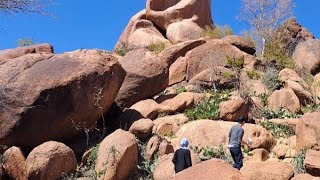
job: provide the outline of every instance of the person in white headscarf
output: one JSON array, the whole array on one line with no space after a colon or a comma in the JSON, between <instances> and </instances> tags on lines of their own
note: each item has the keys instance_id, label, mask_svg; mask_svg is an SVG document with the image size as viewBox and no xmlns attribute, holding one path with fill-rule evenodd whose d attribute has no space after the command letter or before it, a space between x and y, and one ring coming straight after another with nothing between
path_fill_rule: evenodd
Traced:
<instances>
[{"instance_id":1,"label":"person in white headscarf","mask_svg":"<svg viewBox=\"0 0 320 180\"><path fill-rule=\"evenodd\" d=\"M186 138L183 138L180 143L181 147L174 153L174 158L173 156L172 162L174 163L175 167L175 172L177 173L183 170L192 166L191 156L190 151L188 148L189 142Z\"/></svg>"}]
</instances>

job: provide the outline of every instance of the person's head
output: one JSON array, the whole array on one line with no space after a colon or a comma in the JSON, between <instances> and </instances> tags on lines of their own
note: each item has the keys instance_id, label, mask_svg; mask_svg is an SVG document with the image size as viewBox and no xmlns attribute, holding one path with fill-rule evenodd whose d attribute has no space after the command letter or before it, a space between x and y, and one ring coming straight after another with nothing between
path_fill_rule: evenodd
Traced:
<instances>
[{"instance_id":1,"label":"person's head","mask_svg":"<svg viewBox=\"0 0 320 180\"><path fill-rule=\"evenodd\" d=\"M186 138L183 138L180 143L181 147L184 148L188 148L189 142Z\"/></svg>"},{"instance_id":2,"label":"person's head","mask_svg":"<svg viewBox=\"0 0 320 180\"><path fill-rule=\"evenodd\" d=\"M244 125L246 120L245 120L244 116L240 115L237 121L239 121L237 122L243 126Z\"/></svg>"}]
</instances>

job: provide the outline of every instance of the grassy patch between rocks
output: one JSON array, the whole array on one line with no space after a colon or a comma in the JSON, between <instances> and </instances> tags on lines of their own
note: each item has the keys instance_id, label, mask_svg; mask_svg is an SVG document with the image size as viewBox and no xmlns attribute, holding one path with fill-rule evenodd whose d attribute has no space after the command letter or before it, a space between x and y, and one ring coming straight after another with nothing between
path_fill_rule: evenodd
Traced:
<instances>
[{"instance_id":1,"label":"grassy patch between rocks","mask_svg":"<svg viewBox=\"0 0 320 180\"><path fill-rule=\"evenodd\" d=\"M289 125L277 124L273 123L269 121L264 121L260 122L260 125L269 131L270 131L273 136L277 138L284 137L284 138L289 137L295 134L293 127Z\"/></svg>"}]
</instances>

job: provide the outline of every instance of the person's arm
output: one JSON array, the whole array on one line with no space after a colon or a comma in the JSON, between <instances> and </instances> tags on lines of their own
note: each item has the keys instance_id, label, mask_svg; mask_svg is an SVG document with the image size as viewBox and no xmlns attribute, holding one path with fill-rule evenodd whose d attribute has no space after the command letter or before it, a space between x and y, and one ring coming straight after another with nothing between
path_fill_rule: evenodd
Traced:
<instances>
[{"instance_id":1,"label":"person's arm","mask_svg":"<svg viewBox=\"0 0 320 180\"><path fill-rule=\"evenodd\" d=\"M229 131L228 138L228 144L230 144L230 140L232 127Z\"/></svg>"},{"instance_id":2,"label":"person's arm","mask_svg":"<svg viewBox=\"0 0 320 180\"><path fill-rule=\"evenodd\" d=\"M241 143L242 144L248 147L249 147L249 144L245 141L243 141L244 130L242 128L242 131L238 132L241 134L237 137L241 138L239 140Z\"/></svg>"},{"instance_id":3,"label":"person's arm","mask_svg":"<svg viewBox=\"0 0 320 180\"><path fill-rule=\"evenodd\" d=\"M187 150L185 154L186 158L185 156L185 163L187 168L192 166L192 162L190 152L190 150Z\"/></svg>"}]
</instances>

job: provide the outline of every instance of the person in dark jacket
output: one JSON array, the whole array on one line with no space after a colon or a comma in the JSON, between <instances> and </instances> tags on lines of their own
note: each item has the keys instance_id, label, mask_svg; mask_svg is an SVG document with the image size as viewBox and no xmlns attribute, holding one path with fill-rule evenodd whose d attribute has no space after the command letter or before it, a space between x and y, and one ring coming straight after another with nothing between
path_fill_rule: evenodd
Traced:
<instances>
[{"instance_id":1,"label":"person in dark jacket","mask_svg":"<svg viewBox=\"0 0 320 180\"><path fill-rule=\"evenodd\" d=\"M192 166L191 156L190 154L190 150L188 148L189 143L187 139L185 138L184 137L181 141L180 145L182 147L175 151L174 156L172 160L175 166L175 172L177 173L183 170Z\"/></svg>"},{"instance_id":2,"label":"person in dark jacket","mask_svg":"<svg viewBox=\"0 0 320 180\"><path fill-rule=\"evenodd\" d=\"M241 115L238 119L238 123L231 128L229 132L229 146L230 152L234 161L234 163L233 167L239 170L240 170L243 165L243 155L241 149L241 145L243 144L249 147L249 144L246 142L242 140L244 134L244 130L242 127L245 123L245 118L242 116Z\"/></svg>"}]
</instances>

